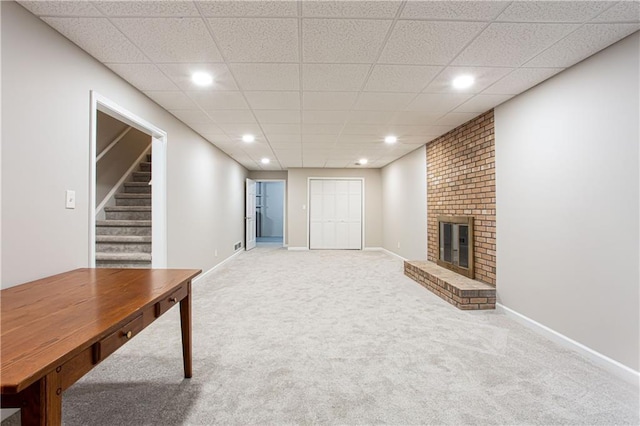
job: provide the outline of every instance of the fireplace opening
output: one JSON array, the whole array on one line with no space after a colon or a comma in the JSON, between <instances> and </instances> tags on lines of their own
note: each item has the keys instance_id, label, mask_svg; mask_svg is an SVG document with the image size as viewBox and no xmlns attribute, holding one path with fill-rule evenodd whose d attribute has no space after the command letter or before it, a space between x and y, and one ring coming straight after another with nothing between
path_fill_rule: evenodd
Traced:
<instances>
[{"instance_id":1,"label":"fireplace opening","mask_svg":"<svg viewBox=\"0 0 640 426\"><path fill-rule=\"evenodd\" d=\"M436 264L468 277L474 280L473 247L473 217L469 216L444 216L438 217L439 247L439 257Z\"/></svg>"}]
</instances>

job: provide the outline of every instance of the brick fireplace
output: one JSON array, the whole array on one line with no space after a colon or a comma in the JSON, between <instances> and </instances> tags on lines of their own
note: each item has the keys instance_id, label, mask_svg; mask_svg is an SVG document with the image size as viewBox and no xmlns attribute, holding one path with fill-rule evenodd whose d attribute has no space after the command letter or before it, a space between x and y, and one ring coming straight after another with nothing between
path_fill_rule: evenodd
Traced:
<instances>
[{"instance_id":1,"label":"brick fireplace","mask_svg":"<svg viewBox=\"0 0 640 426\"><path fill-rule=\"evenodd\" d=\"M424 261L412 262L405 266L405 273L441 297L462 309L489 309L495 307L496 259L495 163L494 126L494 113L490 110L429 143L427 147L427 196L428 260L430 264L427 269ZM469 251L473 267L472 275L453 277L449 271L435 265L439 261L441 250L439 238L439 220L443 217L471 217L474 241ZM473 297L462 297L463 294L481 294L487 299L482 301Z\"/></svg>"}]
</instances>

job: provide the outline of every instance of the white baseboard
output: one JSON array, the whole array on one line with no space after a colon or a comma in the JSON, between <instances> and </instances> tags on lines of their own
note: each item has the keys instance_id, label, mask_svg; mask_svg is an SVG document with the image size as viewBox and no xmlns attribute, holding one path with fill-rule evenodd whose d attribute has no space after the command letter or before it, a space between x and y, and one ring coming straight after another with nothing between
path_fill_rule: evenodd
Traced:
<instances>
[{"instance_id":1,"label":"white baseboard","mask_svg":"<svg viewBox=\"0 0 640 426\"><path fill-rule=\"evenodd\" d=\"M606 356L554 330L499 303L496 303L496 312L501 312L512 318L518 322L566 348L581 354L602 368L632 384L639 386L640 382L640 372L636 371L631 368L624 365L617 361Z\"/></svg>"},{"instance_id":2,"label":"white baseboard","mask_svg":"<svg viewBox=\"0 0 640 426\"><path fill-rule=\"evenodd\" d=\"M193 284L194 283L204 278L209 274L215 270L231 260L242 253L246 251L243 248L239 249L233 254L211 268L197 277L192 280Z\"/></svg>"},{"instance_id":3,"label":"white baseboard","mask_svg":"<svg viewBox=\"0 0 640 426\"><path fill-rule=\"evenodd\" d=\"M291 251L307 251L309 250L308 247L294 247L288 246L287 249Z\"/></svg>"},{"instance_id":4,"label":"white baseboard","mask_svg":"<svg viewBox=\"0 0 640 426\"><path fill-rule=\"evenodd\" d=\"M383 247L367 247L362 250L369 251L381 251L386 253L401 260L406 261L407 259L401 256L396 253L389 250Z\"/></svg>"}]
</instances>

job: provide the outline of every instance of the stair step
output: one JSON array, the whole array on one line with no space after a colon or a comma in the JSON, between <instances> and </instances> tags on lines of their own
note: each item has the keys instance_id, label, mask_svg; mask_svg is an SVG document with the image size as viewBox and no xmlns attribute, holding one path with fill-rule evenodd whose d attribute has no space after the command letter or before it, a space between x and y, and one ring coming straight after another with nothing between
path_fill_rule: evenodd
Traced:
<instances>
[{"instance_id":1,"label":"stair step","mask_svg":"<svg viewBox=\"0 0 640 426\"><path fill-rule=\"evenodd\" d=\"M130 194L122 193L115 195L116 203L117 206L151 206L152 202L152 194Z\"/></svg>"},{"instance_id":2,"label":"stair step","mask_svg":"<svg viewBox=\"0 0 640 426\"><path fill-rule=\"evenodd\" d=\"M102 262L109 261L139 263L151 262L151 254L147 253L114 253L96 252L95 259Z\"/></svg>"},{"instance_id":3,"label":"stair step","mask_svg":"<svg viewBox=\"0 0 640 426\"><path fill-rule=\"evenodd\" d=\"M96 226L105 227L151 227L151 220L100 220L96 222Z\"/></svg>"},{"instance_id":4,"label":"stair step","mask_svg":"<svg viewBox=\"0 0 640 426\"><path fill-rule=\"evenodd\" d=\"M100 242L97 238L96 247L96 252L107 253L152 253L152 246L151 241L145 242L126 241L116 242ZM130 236L124 236L125 238Z\"/></svg>"},{"instance_id":5,"label":"stair step","mask_svg":"<svg viewBox=\"0 0 640 426\"><path fill-rule=\"evenodd\" d=\"M138 236L116 235L96 235L96 242L99 243L151 243L152 241L151 236Z\"/></svg>"},{"instance_id":6,"label":"stair step","mask_svg":"<svg viewBox=\"0 0 640 426\"><path fill-rule=\"evenodd\" d=\"M121 268L140 269L150 269L153 263L149 262L140 262L132 263L112 261L96 261L96 268L116 268L123 269Z\"/></svg>"},{"instance_id":7,"label":"stair step","mask_svg":"<svg viewBox=\"0 0 640 426\"><path fill-rule=\"evenodd\" d=\"M146 155L147 161L147 162L151 162L152 160L152 155L153 154L149 153Z\"/></svg>"},{"instance_id":8,"label":"stair step","mask_svg":"<svg viewBox=\"0 0 640 426\"><path fill-rule=\"evenodd\" d=\"M150 185L146 182L126 182L124 185L126 194L127 193L151 193L151 185Z\"/></svg>"},{"instance_id":9,"label":"stair step","mask_svg":"<svg viewBox=\"0 0 640 426\"><path fill-rule=\"evenodd\" d=\"M150 171L140 171L138 172L133 172L133 178L134 182L143 182L147 183L151 180L152 174Z\"/></svg>"},{"instance_id":10,"label":"stair step","mask_svg":"<svg viewBox=\"0 0 640 426\"><path fill-rule=\"evenodd\" d=\"M140 171L145 172L151 172L151 162L141 162L140 165Z\"/></svg>"},{"instance_id":11,"label":"stair step","mask_svg":"<svg viewBox=\"0 0 640 426\"><path fill-rule=\"evenodd\" d=\"M152 216L151 206L116 206L114 207L105 207L104 211L105 211L107 221L108 220L151 220Z\"/></svg>"}]
</instances>

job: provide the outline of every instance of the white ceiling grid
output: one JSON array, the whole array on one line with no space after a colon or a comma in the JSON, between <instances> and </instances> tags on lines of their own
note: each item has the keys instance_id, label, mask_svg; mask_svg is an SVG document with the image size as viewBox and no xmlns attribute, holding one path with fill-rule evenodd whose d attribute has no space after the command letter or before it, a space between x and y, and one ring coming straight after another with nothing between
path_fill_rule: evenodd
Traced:
<instances>
[{"instance_id":1,"label":"white ceiling grid","mask_svg":"<svg viewBox=\"0 0 640 426\"><path fill-rule=\"evenodd\" d=\"M290 0L279 1L20 1L21 4L250 170L279 170L294 167L354 167L359 158L369 158L368 167L381 167L489 109L530 88L639 29L640 1L415 1L411 0L345 1ZM210 88L199 88L190 81L193 71L209 71L216 80ZM462 91L452 88L450 80L462 74L475 75L475 85ZM397 135L398 143L388 146L382 141L387 134ZM249 144L240 140L245 133L255 134L256 141ZM266 165L259 162L264 156L272 160Z\"/></svg>"}]
</instances>

